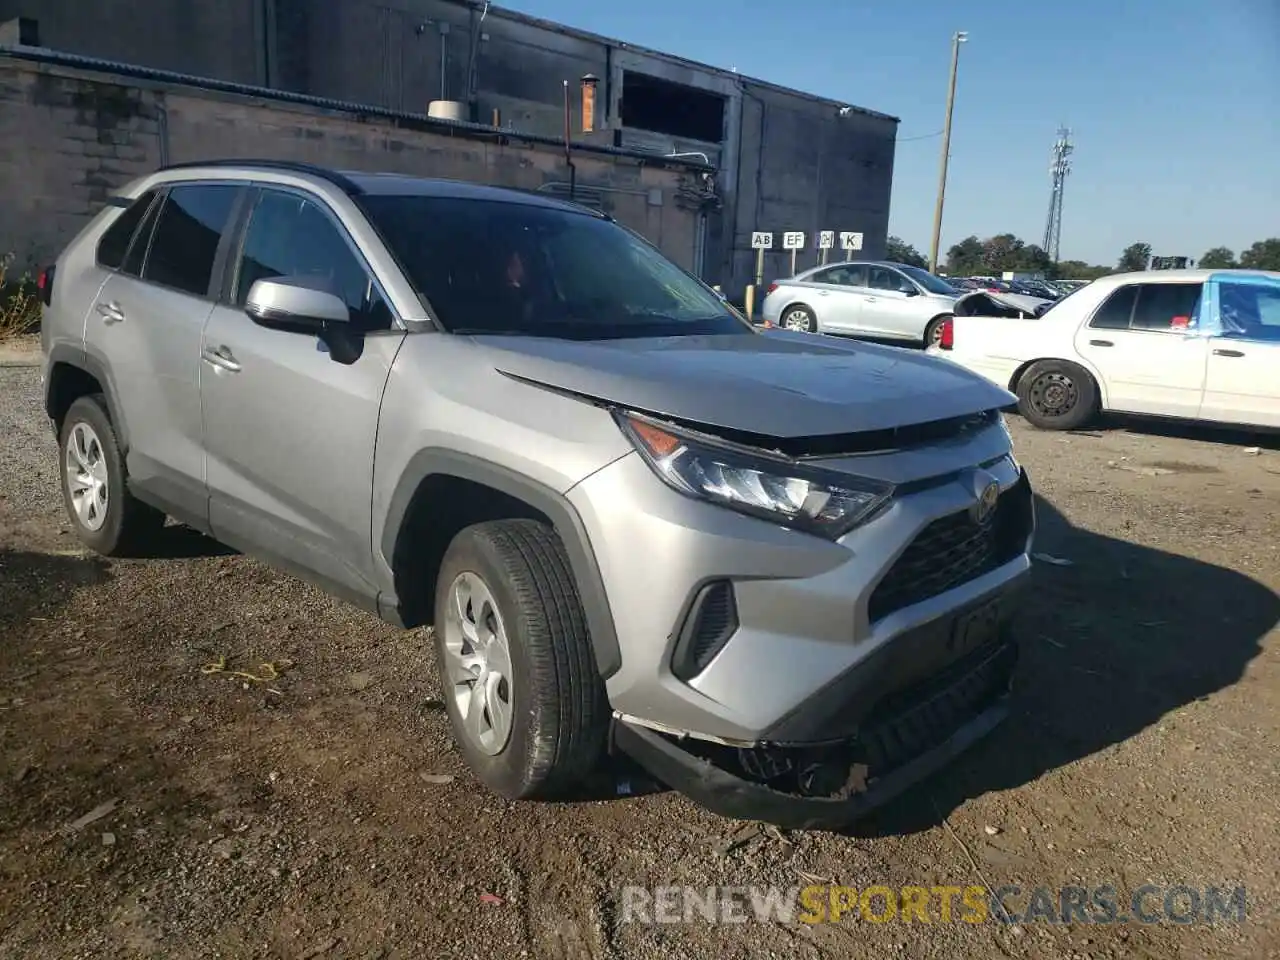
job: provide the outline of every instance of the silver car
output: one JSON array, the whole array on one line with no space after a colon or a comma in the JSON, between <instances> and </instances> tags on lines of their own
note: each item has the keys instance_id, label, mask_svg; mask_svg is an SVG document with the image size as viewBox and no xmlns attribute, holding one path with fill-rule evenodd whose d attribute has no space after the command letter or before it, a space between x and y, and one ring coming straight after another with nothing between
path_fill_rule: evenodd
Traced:
<instances>
[{"instance_id":1,"label":"silver car","mask_svg":"<svg viewBox=\"0 0 1280 960\"><path fill-rule=\"evenodd\" d=\"M540 195L391 175L346 174L288 163L216 162L167 168L129 184L71 243L45 277L44 403L59 438L59 470L67 513L84 544L108 556L151 551L169 517L309 580L399 626L433 625L439 681L458 747L481 782L508 799L574 794L615 750L716 811L797 826L845 824L951 758L1002 718L1018 647L1009 620L1028 569L1034 500L1000 413L1014 398L984 378L924 354L752 327L709 288L609 217Z\"/></svg>"},{"instance_id":2,"label":"silver car","mask_svg":"<svg viewBox=\"0 0 1280 960\"><path fill-rule=\"evenodd\" d=\"M930 346L938 341L943 320L952 315L953 306L960 292L942 279L920 268L892 262L850 261L816 267L770 285L762 307L762 319L789 330L870 337Z\"/></svg>"}]
</instances>

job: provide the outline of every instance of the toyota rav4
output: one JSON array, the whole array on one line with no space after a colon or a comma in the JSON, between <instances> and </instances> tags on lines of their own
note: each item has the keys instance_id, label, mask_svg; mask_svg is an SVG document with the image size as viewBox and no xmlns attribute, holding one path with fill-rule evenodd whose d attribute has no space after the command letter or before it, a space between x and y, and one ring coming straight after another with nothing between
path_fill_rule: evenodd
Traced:
<instances>
[{"instance_id":1,"label":"toyota rav4","mask_svg":"<svg viewBox=\"0 0 1280 960\"><path fill-rule=\"evenodd\" d=\"M221 161L169 167L132 182L76 236L44 278L44 401L57 432L65 506L83 543L106 556L138 550L171 517L406 627L432 625L446 709L459 747L480 781L508 799L570 794L617 752L714 810L796 826L839 826L894 795L990 730L1003 716L1018 647L1009 625L1016 592L1028 573L1034 500L1001 415L1015 398L983 378L921 353L750 325L707 286L607 215L541 195L455 182L331 171L292 163Z\"/></svg>"}]
</instances>

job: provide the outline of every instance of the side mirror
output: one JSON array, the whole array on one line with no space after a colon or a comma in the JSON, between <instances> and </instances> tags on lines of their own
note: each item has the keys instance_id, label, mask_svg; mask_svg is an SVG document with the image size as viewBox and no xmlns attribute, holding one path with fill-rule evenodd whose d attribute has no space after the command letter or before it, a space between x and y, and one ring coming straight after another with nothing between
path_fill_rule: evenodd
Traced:
<instances>
[{"instance_id":1,"label":"side mirror","mask_svg":"<svg viewBox=\"0 0 1280 960\"><path fill-rule=\"evenodd\" d=\"M919 295L919 290L913 285L905 283L898 288L898 292L902 293L908 297L913 297Z\"/></svg>"},{"instance_id":2,"label":"side mirror","mask_svg":"<svg viewBox=\"0 0 1280 960\"><path fill-rule=\"evenodd\" d=\"M345 302L336 295L307 284L306 280L299 278L280 277L255 281L250 290L243 310L253 321L266 325L280 325L325 326L329 324L347 324L350 320L350 312Z\"/></svg>"}]
</instances>

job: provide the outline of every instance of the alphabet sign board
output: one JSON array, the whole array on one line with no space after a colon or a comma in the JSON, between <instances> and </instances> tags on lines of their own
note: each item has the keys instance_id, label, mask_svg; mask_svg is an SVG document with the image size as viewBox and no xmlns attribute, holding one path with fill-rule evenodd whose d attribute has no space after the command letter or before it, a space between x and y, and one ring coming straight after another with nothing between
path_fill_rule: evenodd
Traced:
<instances>
[{"instance_id":1,"label":"alphabet sign board","mask_svg":"<svg viewBox=\"0 0 1280 960\"><path fill-rule=\"evenodd\" d=\"M773 236L771 232L753 232L751 238L751 247L758 250L765 249L771 249L773 242Z\"/></svg>"},{"instance_id":2,"label":"alphabet sign board","mask_svg":"<svg viewBox=\"0 0 1280 960\"><path fill-rule=\"evenodd\" d=\"M783 248L789 250L794 250L803 249L804 245L805 236L804 232L796 231L783 233Z\"/></svg>"},{"instance_id":3,"label":"alphabet sign board","mask_svg":"<svg viewBox=\"0 0 1280 960\"><path fill-rule=\"evenodd\" d=\"M818 243L819 249L825 250L832 249L835 244L835 232L830 230L824 230L819 232L818 239Z\"/></svg>"},{"instance_id":4,"label":"alphabet sign board","mask_svg":"<svg viewBox=\"0 0 1280 960\"><path fill-rule=\"evenodd\" d=\"M840 232L840 245L843 250L854 251L861 250L863 245L863 234L859 232Z\"/></svg>"}]
</instances>

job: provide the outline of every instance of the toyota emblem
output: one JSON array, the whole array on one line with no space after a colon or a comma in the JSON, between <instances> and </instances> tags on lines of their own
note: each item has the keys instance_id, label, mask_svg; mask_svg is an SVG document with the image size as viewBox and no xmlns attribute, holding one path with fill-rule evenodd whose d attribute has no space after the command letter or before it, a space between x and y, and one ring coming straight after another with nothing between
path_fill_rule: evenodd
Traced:
<instances>
[{"instance_id":1,"label":"toyota emblem","mask_svg":"<svg viewBox=\"0 0 1280 960\"><path fill-rule=\"evenodd\" d=\"M997 505L1000 494L999 483L992 481L986 485L979 495L978 499L972 510L972 515L975 523L981 526L985 525L991 520Z\"/></svg>"}]
</instances>

